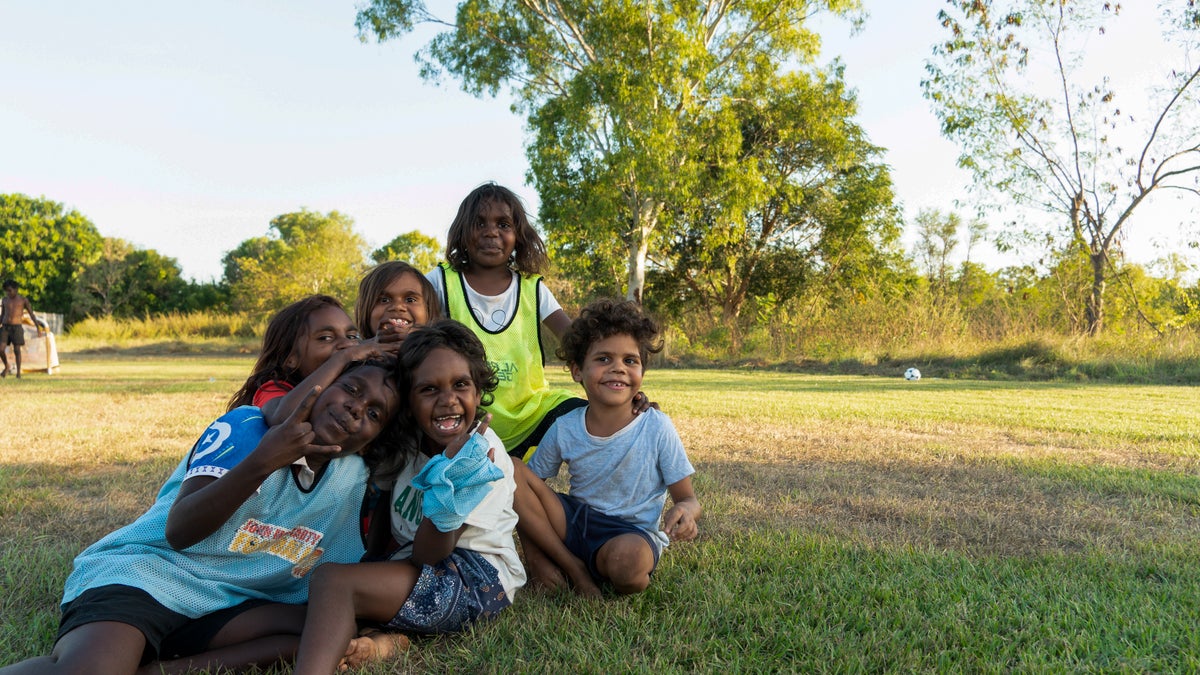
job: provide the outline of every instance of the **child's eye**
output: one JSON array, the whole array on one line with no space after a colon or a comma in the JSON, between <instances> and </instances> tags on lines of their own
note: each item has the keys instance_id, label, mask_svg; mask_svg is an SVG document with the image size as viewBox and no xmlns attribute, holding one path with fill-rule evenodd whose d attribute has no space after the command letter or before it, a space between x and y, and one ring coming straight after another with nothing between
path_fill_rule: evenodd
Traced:
<instances>
[{"instance_id":1,"label":"child's eye","mask_svg":"<svg viewBox=\"0 0 1200 675\"><path fill-rule=\"evenodd\" d=\"M361 335L358 331L354 331L347 334L348 339L356 340L361 340Z\"/></svg>"},{"instance_id":2,"label":"child's eye","mask_svg":"<svg viewBox=\"0 0 1200 675\"><path fill-rule=\"evenodd\" d=\"M377 304L386 304L390 302L390 297L386 296L380 296L378 299Z\"/></svg>"},{"instance_id":3,"label":"child's eye","mask_svg":"<svg viewBox=\"0 0 1200 675\"><path fill-rule=\"evenodd\" d=\"M374 421L379 421L382 416L379 410L373 407L368 409L367 415L370 419Z\"/></svg>"}]
</instances>

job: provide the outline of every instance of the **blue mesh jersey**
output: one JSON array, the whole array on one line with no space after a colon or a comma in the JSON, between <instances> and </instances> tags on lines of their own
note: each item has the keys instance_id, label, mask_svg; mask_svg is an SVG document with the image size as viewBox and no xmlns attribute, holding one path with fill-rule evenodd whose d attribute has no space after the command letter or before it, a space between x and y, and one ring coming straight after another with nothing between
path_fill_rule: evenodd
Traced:
<instances>
[{"instance_id":1,"label":"blue mesh jersey","mask_svg":"<svg viewBox=\"0 0 1200 675\"><path fill-rule=\"evenodd\" d=\"M268 429L259 408L245 406L225 414L211 424L165 483L151 508L131 524L111 533L85 550L74 560L74 568L65 585L63 604L88 589L116 583L144 589L170 610L195 618L254 598L292 604L307 602L309 571L319 562L357 562L364 552L356 523L368 472L360 456L350 456L331 460L320 480L307 491L300 489L290 467L274 471L228 521L206 539L182 551L175 551L165 539L166 518L184 479L197 475L221 476L252 452Z\"/></svg>"}]
</instances>

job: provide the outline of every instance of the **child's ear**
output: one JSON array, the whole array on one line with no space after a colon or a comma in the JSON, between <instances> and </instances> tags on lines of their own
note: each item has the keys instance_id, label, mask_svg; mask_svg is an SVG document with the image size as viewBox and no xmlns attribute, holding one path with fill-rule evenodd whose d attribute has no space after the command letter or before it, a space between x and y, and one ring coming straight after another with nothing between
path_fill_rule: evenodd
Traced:
<instances>
[{"instance_id":1,"label":"child's ear","mask_svg":"<svg viewBox=\"0 0 1200 675\"><path fill-rule=\"evenodd\" d=\"M283 365L286 370L293 371L298 367L299 358L294 351L286 358Z\"/></svg>"},{"instance_id":2,"label":"child's ear","mask_svg":"<svg viewBox=\"0 0 1200 675\"><path fill-rule=\"evenodd\" d=\"M580 383L582 382L582 372L580 367L576 364L568 364L569 369L571 373L573 380Z\"/></svg>"}]
</instances>

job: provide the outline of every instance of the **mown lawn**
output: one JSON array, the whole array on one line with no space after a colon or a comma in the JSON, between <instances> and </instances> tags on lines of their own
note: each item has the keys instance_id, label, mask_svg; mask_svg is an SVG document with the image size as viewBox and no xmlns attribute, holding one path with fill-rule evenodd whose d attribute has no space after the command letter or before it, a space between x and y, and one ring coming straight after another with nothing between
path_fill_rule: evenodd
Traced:
<instances>
[{"instance_id":1,"label":"mown lawn","mask_svg":"<svg viewBox=\"0 0 1200 675\"><path fill-rule=\"evenodd\" d=\"M1200 669L1200 421L1192 387L1046 382L988 382L704 370L652 370L646 376L647 393L672 415L698 471L694 485L706 510L699 541L670 548L649 591L639 597L588 602L570 596L523 594L501 620L463 636L419 640L403 659L375 672L998 671L1194 671ZM249 358L64 356L61 374L0 381L0 591L0 663L48 652L57 622L57 602L73 556L86 545L145 510L166 475L250 370ZM575 388L564 374L554 372L556 385Z\"/></svg>"}]
</instances>

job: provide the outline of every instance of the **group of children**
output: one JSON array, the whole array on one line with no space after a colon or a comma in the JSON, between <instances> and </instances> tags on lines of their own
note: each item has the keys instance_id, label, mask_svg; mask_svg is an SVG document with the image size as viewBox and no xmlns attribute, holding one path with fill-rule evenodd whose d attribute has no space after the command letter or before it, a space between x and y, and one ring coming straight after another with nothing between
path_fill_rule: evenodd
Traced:
<instances>
[{"instance_id":1,"label":"group of children","mask_svg":"<svg viewBox=\"0 0 1200 675\"><path fill-rule=\"evenodd\" d=\"M503 612L528 579L512 535L518 531L532 583L597 596L605 583L621 595L643 591L667 542L694 539L701 510L691 485L692 467L671 421L640 393L646 357L662 348L656 325L633 302L597 301L572 322L538 276L547 261L545 249L515 193L488 183L465 198L449 231L445 262L426 276L404 262L383 262L363 277L352 320L332 296L310 296L279 312L268 325L259 357L248 380L178 465L145 515L81 552L65 585L60 630L52 653L1 669L5 675L36 672L157 673L294 661L297 673L325 673L389 656L407 645L406 635L456 632ZM560 356L588 395L586 401L547 385L540 336L544 326L561 338ZM570 477L570 495L556 494L547 483L566 463ZM662 514L668 492L673 506Z\"/></svg>"}]
</instances>

